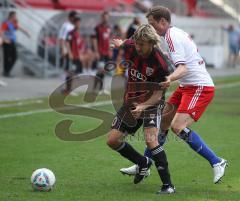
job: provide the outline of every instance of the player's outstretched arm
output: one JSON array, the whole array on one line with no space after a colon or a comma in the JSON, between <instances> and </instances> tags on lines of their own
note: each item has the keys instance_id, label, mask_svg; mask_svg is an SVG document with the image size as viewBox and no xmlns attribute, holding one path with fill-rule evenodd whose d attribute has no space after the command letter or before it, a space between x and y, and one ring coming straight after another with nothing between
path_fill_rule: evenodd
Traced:
<instances>
[{"instance_id":1,"label":"player's outstretched arm","mask_svg":"<svg viewBox=\"0 0 240 201\"><path fill-rule=\"evenodd\" d=\"M22 27L18 27L18 31L19 30L29 38L31 38L31 36L29 32L25 29Z\"/></svg>"},{"instance_id":2,"label":"player's outstretched arm","mask_svg":"<svg viewBox=\"0 0 240 201\"><path fill-rule=\"evenodd\" d=\"M111 43L111 48L120 48L121 46L124 42L123 40L119 39L113 39Z\"/></svg>"},{"instance_id":3,"label":"player's outstretched arm","mask_svg":"<svg viewBox=\"0 0 240 201\"><path fill-rule=\"evenodd\" d=\"M154 91L152 95L148 100L143 103L139 104L136 104L134 105L135 107L131 112L134 118L139 118L142 112L143 111L152 106L159 104L159 101L160 103L162 97L163 91L157 90L155 91Z\"/></svg>"},{"instance_id":4,"label":"player's outstretched arm","mask_svg":"<svg viewBox=\"0 0 240 201\"><path fill-rule=\"evenodd\" d=\"M187 69L186 65L182 64L180 64L173 73L166 77L166 81L160 83L160 87L161 86L164 88L168 88L170 86L171 82L175 81L181 78L187 73Z\"/></svg>"}]
</instances>

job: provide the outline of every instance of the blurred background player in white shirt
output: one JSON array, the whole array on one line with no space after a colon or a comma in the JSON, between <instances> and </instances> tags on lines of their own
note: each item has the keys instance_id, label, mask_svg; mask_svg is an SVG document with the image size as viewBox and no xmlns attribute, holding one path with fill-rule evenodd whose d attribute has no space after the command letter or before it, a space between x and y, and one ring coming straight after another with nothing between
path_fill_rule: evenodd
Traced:
<instances>
[{"instance_id":1,"label":"blurred background player in white shirt","mask_svg":"<svg viewBox=\"0 0 240 201\"><path fill-rule=\"evenodd\" d=\"M74 23L75 17L77 16L77 12L75 11L71 11L68 15L68 20L62 24L62 25L59 32L59 42L60 48L61 60L60 64L62 68L64 68L65 73L64 78L66 85L64 90L63 91L64 94L69 94L70 92L71 85L71 81L70 81L72 76L71 71L71 59L69 58L70 52L69 54L68 43L67 38L69 33L75 28ZM74 95L74 92L71 93Z\"/></svg>"},{"instance_id":2,"label":"blurred background player in white shirt","mask_svg":"<svg viewBox=\"0 0 240 201\"><path fill-rule=\"evenodd\" d=\"M71 11L68 16L68 20L62 24L62 25L59 32L59 38L60 46L61 56L63 57L68 55L67 48L67 40L66 42L68 34L68 33L74 29L74 20L77 14L77 12L75 11Z\"/></svg>"}]
</instances>

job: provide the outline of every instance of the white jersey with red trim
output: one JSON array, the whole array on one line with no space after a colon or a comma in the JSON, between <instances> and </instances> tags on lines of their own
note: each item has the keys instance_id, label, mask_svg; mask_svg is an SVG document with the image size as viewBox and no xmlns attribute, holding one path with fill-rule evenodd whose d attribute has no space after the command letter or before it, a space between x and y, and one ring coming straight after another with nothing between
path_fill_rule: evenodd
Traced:
<instances>
[{"instance_id":1,"label":"white jersey with red trim","mask_svg":"<svg viewBox=\"0 0 240 201\"><path fill-rule=\"evenodd\" d=\"M198 86L196 85L209 86L214 86L214 84L211 78L211 77L207 71L205 65L205 63L199 53L196 45L189 34L178 28L174 27L170 27L167 31L165 35L165 40L167 41L169 48L170 52L170 56L175 66L179 64L185 64L187 68L187 74L178 81L180 81L180 85L184 86L187 85L191 85Z\"/></svg>"},{"instance_id":2,"label":"white jersey with red trim","mask_svg":"<svg viewBox=\"0 0 240 201\"><path fill-rule=\"evenodd\" d=\"M67 21L64 23L63 23L60 29L59 33L58 38L63 40L67 40L67 37L70 31L71 32L74 28L74 26L71 22Z\"/></svg>"}]
</instances>

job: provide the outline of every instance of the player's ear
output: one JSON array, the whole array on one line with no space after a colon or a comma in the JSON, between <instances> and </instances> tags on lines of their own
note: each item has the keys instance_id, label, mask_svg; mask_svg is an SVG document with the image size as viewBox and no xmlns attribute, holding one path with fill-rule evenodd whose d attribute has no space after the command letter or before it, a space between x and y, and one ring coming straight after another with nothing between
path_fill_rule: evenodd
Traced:
<instances>
[{"instance_id":1,"label":"player's ear","mask_svg":"<svg viewBox=\"0 0 240 201\"><path fill-rule=\"evenodd\" d=\"M164 26L167 22L165 18L161 18L158 23L164 24Z\"/></svg>"}]
</instances>

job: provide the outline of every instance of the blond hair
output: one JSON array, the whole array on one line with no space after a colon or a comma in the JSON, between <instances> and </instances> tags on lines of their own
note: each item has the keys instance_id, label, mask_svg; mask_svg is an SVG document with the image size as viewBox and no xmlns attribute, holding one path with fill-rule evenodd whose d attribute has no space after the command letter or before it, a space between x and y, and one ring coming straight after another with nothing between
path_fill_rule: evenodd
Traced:
<instances>
[{"instance_id":1,"label":"blond hair","mask_svg":"<svg viewBox=\"0 0 240 201\"><path fill-rule=\"evenodd\" d=\"M149 42L155 45L159 43L160 39L160 37L157 33L155 29L149 24L143 24L139 26L132 37L133 40L136 41L142 41Z\"/></svg>"}]
</instances>

